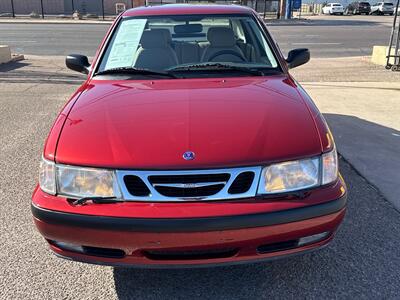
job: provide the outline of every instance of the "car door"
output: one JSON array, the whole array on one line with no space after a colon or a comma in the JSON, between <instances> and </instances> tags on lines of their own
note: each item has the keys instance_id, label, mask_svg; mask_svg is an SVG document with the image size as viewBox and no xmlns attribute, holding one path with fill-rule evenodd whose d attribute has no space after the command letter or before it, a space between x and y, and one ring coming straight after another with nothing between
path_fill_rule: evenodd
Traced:
<instances>
[{"instance_id":1,"label":"car door","mask_svg":"<svg viewBox=\"0 0 400 300\"><path fill-rule=\"evenodd\" d=\"M330 10L331 4L327 4L323 9L324 14L329 14L330 12Z\"/></svg>"}]
</instances>

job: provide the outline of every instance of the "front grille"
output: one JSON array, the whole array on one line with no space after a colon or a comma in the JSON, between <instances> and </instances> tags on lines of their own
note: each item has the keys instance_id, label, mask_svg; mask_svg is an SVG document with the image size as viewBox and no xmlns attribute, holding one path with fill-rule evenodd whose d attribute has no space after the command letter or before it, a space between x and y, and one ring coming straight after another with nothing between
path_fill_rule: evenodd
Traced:
<instances>
[{"instance_id":1,"label":"front grille","mask_svg":"<svg viewBox=\"0 0 400 300\"><path fill-rule=\"evenodd\" d=\"M182 188L174 187L158 186L154 188L161 194L168 197L179 197L183 198L194 197L204 197L213 195L219 192L224 186L224 184L216 184L218 185L213 185L204 187L192 188Z\"/></svg>"},{"instance_id":2,"label":"front grille","mask_svg":"<svg viewBox=\"0 0 400 300\"><path fill-rule=\"evenodd\" d=\"M160 171L141 171L117 170L117 179L122 191L122 195L125 200L140 201L153 201L157 202L170 201L188 201L236 199L250 197L255 197L257 190L257 186L261 171L261 167L245 167L241 168L219 169L204 170Z\"/></svg>"},{"instance_id":3,"label":"front grille","mask_svg":"<svg viewBox=\"0 0 400 300\"><path fill-rule=\"evenodd\" d=\"M154 260L194 260L209 259L226 258L234 256L238 253L238 249L234 248L230 248L226 249L217 249L195 250L184 250L180 251L178 250L174 251L168 250L151 250L143 251L143 254L148 258Z\"/></svg>"},{"instance_id":4,"label":"front grille","mask_svg":"<svg viewBox=\"0 0 400 300\"><path fill-rule=\"evenodd\" d=\"M149 180L151 184L164 183L193 183L216 182L226 182L230 179L230 174L228 173L224 173L220 174L205 174L183 175L159 175L149 176Z\"/></svg>"},{"instance_id":5,"label":"front grille","mask_svg":"<svg viewBox=\"0 0 400 300\"><path fill-rule=\"evenodd\" d=\"M141 197L147 196L150 194L150 190L140 177L132 175L129 175L124 177L124 182L130 194Z\"/></svg>"},{"instance_id":6,"label":"front grille","mask_svg":"<svg viewBox=\"0 0 400 300\"><path fill-rule=\"evenodd\" d=\"M159 193L167 197L178 197L182 198L195 197L205 197L214 195L223 189L230 177L230 173L224 173L220 174L204 174L182 175L165 175L149 176L149 181Z\"/></svg>"},{"instance_id":7,"label":"front grille","mask_svg":"<svg viewBox=\"0 0 400 300\"><path fill-rule=\"evenodd\" d=\"M234 181L230 187L228 191L231 194L238 194L247 192L250 188L254 180L254 172L244 172L240 174L239 174Z\"/></svg>"}]
</instances>

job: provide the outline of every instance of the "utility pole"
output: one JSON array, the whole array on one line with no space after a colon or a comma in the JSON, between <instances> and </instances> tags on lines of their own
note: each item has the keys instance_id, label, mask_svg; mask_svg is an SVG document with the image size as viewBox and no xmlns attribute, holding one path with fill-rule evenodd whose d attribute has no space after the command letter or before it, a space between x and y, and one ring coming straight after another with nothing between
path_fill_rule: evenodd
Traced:
<instances>
[{"instance_id":1,"label":"utility pole","mask_svg":"<svg viewBox=\"0 0 400 300\"><path fill-rule=\"evenodd\" d=\"M15 17L14 2L13 0L12 0L11 1L12 15L14 19Z\"/></svg>"},{"instance_id":2,"label":"utility pole","mask_svg":"<svg viewBox=\"0 0 400 300\"><path fill-rule=\"evenodd\" d=\"M44 19L44 11L43 4L43 0L39 1L41 2L41 9L42 19Z\"/></svg>"},{"instance_id":3,"label":"utility pole","mask_svg":"<svg viewBox=\"0 0 400 300\"><path fill-rule=\"evenodd\" d=\"M102 18L104 21L105 17L104 4L104 0L101 0L102 10Z\"/></svg>"},{"instance_id":4,"label":"utility pole","mask_svg":"<svg viewBox=\"0 0 400 300\"><path fill-rule=\"evenodd\" d=\"M286 7L287 3L285 2L288 0L281 0L280 3L280 12L279 14L281 19L284 19L286 15Z\"/></svg>"}]
</instances>

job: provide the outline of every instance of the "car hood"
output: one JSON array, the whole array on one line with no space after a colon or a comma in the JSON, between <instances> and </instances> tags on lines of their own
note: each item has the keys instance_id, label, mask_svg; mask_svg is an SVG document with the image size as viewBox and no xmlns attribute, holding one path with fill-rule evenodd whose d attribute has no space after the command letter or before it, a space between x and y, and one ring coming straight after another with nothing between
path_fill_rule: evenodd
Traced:
<instances>
[{"instance_id":1,"label":"car hood","mask_svg":"<svg viewBox=\"0 0 400 300\"><path fill-rule=\"evenodd\" d=\"M155 169L169 169L214 168L249 165L258 165L316 155L321 153L321 142L311 114L297 91L297 86L291 79L285 76L249 77L218 79L192 79L141 81L92 80L86 87L68 115L59 138L56 153L56 161L65 164L118 168ZM182 159L185 151L195 152L195 158L191 160Z\"/></svg>"}]
</instances>

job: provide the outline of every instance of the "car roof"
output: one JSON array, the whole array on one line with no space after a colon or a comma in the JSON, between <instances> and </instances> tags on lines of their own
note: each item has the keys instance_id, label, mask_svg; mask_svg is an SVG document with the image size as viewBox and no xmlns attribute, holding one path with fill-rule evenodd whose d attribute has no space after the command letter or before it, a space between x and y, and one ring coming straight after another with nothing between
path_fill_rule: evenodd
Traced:
<instances>
[{"instance_id":1,"label":"car roof","mask_svg":"<svg viewBox=\"0 0 400 300\"><path fill-rule=\"evenodd\" d=\"M123 16L145 16L168 15L179 15L202 14L252 14L253 10L251 8L237 5L203 5L181 4L167 4L165 5L153 6L133 8L128 10L123 13Z\"/></svg>"}]
</instances>

